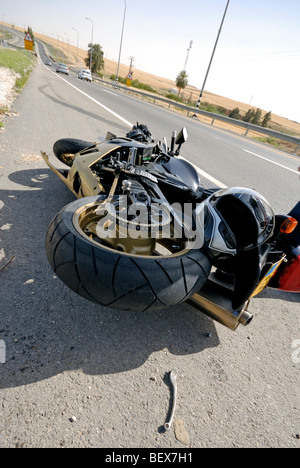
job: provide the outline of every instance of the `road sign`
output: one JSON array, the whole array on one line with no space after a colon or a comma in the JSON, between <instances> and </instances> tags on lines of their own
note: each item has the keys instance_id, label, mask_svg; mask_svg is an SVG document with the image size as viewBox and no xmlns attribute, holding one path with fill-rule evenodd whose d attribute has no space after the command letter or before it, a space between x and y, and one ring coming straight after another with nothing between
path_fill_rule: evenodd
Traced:
<instances>
[{"instance_id":1,"label":"road sign","mask_svg":"<svg viewBox=\"0 0 300 468\"><path fill-rule=\"evenodd\" d=\"M33 40L29 33L27 32L24 39L24 45L26 50L34 51L33 50Z\"/></svg>"},{"instance_id":2,"label":"road sign","mask_svg":"<svg viewBox=\"0 0 300 468\"><path fill-rule=\"evenodd\" d=\"M131 86L132 78L132 74L133 73L129 72L126 78L127 78L126 83L126 84L129 88Z\"/></svg>"},{"instance_id":3,"label":"road sign","mask_svg":"<svg viewBox=\"0 0 300 468\"><path fill-rule=\"evenodd\" d=\"M34 41L33 40L29 32L27 32L25 36L24 40L30 41Z\"/></svg>"}]
</instances>

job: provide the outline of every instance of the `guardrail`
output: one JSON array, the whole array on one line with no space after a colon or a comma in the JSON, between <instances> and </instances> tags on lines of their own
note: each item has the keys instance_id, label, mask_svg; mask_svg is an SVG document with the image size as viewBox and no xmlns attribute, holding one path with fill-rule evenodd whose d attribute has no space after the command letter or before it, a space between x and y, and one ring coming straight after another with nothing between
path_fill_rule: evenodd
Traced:
<instances>
[{"instance_id":1,"label":"guardrail","mask_svg":"<svg viewBox=\"0 0 300 468\"><path fill-rule=\"evenodd\" d=\"M143 100L145 98L153 100L154 104L157 101L167 104L169 108L172 106L186 111L188 116L191 114L194 115L201 115L211 119L211 125L214 125L215 119L233 125L246 129L244 135L247 136L248 132L251 131L276 138L296 145L294 152L295 156L300 146L300 137L293 136L270 129L232 118L222 115L209 112L185 105L169 99L156 95L144 92L137 89L124 86L111 81L107 81L102 79L93 77L94 80L106 85L125 92L135 94L141 96Z\"/></svg>"},{"instance_id":2,"label":"guardrail","mask_svg":"<svg viewBox=\"0 0 300 468\"><path fill-rule=\"evenodd\" d=\"M244 136L247 136L248 132L251 131L264 135L270 136L290 143L295 144L295 149L293 154L297 156L297 152L300 147L300 137L293 136L264 127L263 127L222 115L209 112L185 105L158 95L147 93L138 89L116 84L116 82L106 80L93 76L94 81L95 81L127 93L135 94L147 99L153 100L153 104L157 101L167 104L169 108L173 106L187 112L187 116L191 115L201 115L211 119L211 125L214 125L215 120L219 120L228 124L240 127L245 129ZM70 68L73 72L77 73L78 69ZM51 56L51 60L55 62L55 61Z\"/></svg>"}]
</instances>

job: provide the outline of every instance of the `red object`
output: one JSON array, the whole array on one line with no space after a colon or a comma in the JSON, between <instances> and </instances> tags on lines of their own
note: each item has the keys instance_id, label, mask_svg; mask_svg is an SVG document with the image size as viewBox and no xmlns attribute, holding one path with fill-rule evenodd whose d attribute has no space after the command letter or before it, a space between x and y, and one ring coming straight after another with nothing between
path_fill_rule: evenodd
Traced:
<instances>
[{"instance_id":1,"label":"red object","mask_svg":"<svg viewBox=\"0 0 300 468\"><path fill-rule=\"evenodd\" d=\"M289 261L283 271L280 277L279 281L279 285L278 289L291 292L300 292L300 254L296 258Z\"/></svg>"}]
</instances>

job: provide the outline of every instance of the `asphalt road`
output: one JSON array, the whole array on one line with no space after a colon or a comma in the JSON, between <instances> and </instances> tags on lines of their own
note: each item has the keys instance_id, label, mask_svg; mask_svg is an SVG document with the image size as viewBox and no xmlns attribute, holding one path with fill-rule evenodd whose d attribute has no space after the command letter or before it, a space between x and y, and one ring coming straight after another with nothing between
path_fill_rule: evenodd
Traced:
<instances>
[{"instance_id":1,"label":"asphalt road","mask_svg":"<svg viewBox=\"0 0 300 468\"><path fill-rule=\"evenodd\" d=\"M233 332L214 322L186 304L157 312L143 314L120 311L97 306L74 294L56 278L47 262L44 245L46 231L52 217L74 197L45 165L38 152L45 150L57 165L51 149L57 138L72 137L101 141L108 130L123 135L136 120L147 124L156 138L171 137L171 131L186 125L190 136L181 153L208 173L207 184L244 185L257 189L269 199L277 212L289 210L299 197L299 159L162 109L96 85L82 82L74 76L63 77L39 63L14 106L17 115L5 119L5 131L0 134L0 353L0 447L85 447L128 448L137 447L182 449L192 447L299 447L300 422L299 355L295 346L300 338L299 317L299 295L267 290L251 301L250 311L256 314L250 325ZM167 374L174 368L178 370L178 397L175 420L182 420L189 440L171 430L166 432L162 429L170 408L170 387Z\"/></svg>"}]
</instances>

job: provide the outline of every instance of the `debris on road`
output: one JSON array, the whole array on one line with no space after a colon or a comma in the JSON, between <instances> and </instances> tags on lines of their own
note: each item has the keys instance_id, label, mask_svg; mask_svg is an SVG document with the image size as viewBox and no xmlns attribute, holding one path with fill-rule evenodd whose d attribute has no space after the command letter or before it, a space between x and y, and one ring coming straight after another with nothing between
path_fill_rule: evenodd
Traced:
<instances>
[{"instance_id":1,"label":"debris on road","mask_svg":"<svg viewBox=\"0 0 300 468\"><path fill-rule=\"evenodd\" d=\"M175 420L174 425L174 431L176 439L181 442L185 444L185 445L189 445L190 443L190 439L189 435L184 426L183 420L178 419L180 420Z\"/></svg>"},{"instance_id":2,"label":"debris on road","mask_svg":"<svg viewBox=\"0 0 300 468\"><path fill-rule=\"evenodd\" d=\"M173 389L173 399L171 412L170 416L168 420L164 425L165 430L169 430L172 424L174 417L176 404L177 394L177 382L176 380L177 376L177 372L174 370L173 369L170 373L170 381L172 385Z\"/></svg>"}]
</instances>

